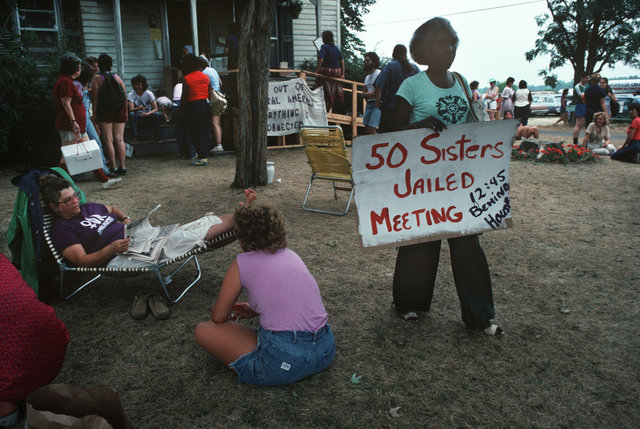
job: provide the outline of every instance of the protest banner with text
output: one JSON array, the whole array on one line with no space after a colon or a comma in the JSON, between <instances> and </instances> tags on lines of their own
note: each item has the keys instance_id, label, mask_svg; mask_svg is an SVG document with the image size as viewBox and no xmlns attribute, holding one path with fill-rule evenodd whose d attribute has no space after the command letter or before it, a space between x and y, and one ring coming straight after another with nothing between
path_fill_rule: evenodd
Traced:
<instances>
[{"instance_id":1,"label":"protest banner with text","mask_svg":"<svg viewBox=\"0 0 640 429\"><path fill-rule=\"evenodd\" d=\"M512 143L518 124L518 120L501 120L497 121L451 125L440 133L427 129L422 129L357 137L354 142L352 166L360 235L364 247L387 247L428 241L489 231L510 226L511 216L509 173Z\"/></svg>"},{"instance_id":2,"label":"protest banner with text","mask_svg":"<svg viewBox=\"0 0 640 429\"><path fill-rule=\"evenodd\" d=\"M327 119L323 92L321 88L312 91L303 79L297 78L284 81L269 81L268 106L267 136L279 136L298 133L304 125L327 126Z\"/></svg>"}]
</instances>

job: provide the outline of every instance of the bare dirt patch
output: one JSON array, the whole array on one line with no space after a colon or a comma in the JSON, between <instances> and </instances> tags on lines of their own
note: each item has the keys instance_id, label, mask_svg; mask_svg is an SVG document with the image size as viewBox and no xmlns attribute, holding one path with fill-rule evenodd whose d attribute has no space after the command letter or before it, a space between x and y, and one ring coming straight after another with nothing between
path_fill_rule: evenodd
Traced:
<instances>
[{"instance_id":1,"label":"bare dirt patch","mask_svg":"<svg viewBox=\"0 0 640 429\"><path fill-rule=\"evenodd\" d=\"M302 149L268 151L281 182L257 189L261 199L269 201L285 213L290 247L300 255L318 280L337 340L337 359L325 372L286 387L269 388L240 385L234 373L216 363L194 343L192 332L196 323L207 318L227 267L240 250L237 244L202 256L203 278L171 311L171 319L134 321L126 314L138 288L161 293L154 276L101 280L68 301L53 304L57 312L72 334L64 367L55 381L83 386L106 385L119 390L129 419L139 428L300 427L634 427L640 419L639 364L640 333L639 260L640 166L617 162L562 166L524 162L511 163L511 194L515 228L484 234L481 239L490 264L498 320L508 334L499 340L466 330L461 320L446 243L443 248L432 310L413 325L400 321L390 309L395 250L363 252L358 239L355 206L343 217L304 212L300 209L310 172ZM103 192L95 181L79 183L91 200L119 206L134 218L163 203L152 219L156 224L190 221L209 211L226 214L241 198L240 192L230 188L236 163L233 154L214 157L207 168L194 168L172 155L131 159L122 186ZM16 192L9 181L17 173L0 170L0 219L6 232ZM324 205L332 204L329 190L318 197ZM364 376L359 384L350 383L352 373ZM398 419L390 416L389 409L400 406ZM2 235L0 249L8 254L6 238ZM184 284L192 269L175 281Z\"/></svg>"}]
</instances>

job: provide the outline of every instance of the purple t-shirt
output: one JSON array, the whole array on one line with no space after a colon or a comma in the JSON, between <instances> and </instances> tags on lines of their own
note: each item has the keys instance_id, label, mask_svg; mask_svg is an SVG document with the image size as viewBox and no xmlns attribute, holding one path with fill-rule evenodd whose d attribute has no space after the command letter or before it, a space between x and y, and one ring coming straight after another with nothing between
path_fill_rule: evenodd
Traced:
<instances>
[{"instance_id":1,"label":"purple t-shirt","mask_svg":"<svg viewBox=\"0 0 640 429\"><path fill-rule=\"evenodd\" d=\"M262 251L251 251L237 255L241 283L246 289L250 306L260 315L260 323L264 329L275 331L298 331L315 332L321 328L327 323L328 317L322 301L318 285L302 260L296 253L287 248L282 248L273 253L269 253Z\"/></svg>"},{"instance_id":2,"label":"purple t-shirt","mask_svg":"<svg viewBox=\"0 0 640 429\"><path fill-rule=\"evenodd\" d=\"M107 207L101 204L93 203L87 203L80 206L80 214L70 219L66 219L58 218L53 226L51 234L54 246L61 253L68 247L75 244L81 244L84 248L87 254L95 252L105 247L116 240L124 238L124 225L118 221L115 215L108 213Z\"/></svg>"}]
</instances>

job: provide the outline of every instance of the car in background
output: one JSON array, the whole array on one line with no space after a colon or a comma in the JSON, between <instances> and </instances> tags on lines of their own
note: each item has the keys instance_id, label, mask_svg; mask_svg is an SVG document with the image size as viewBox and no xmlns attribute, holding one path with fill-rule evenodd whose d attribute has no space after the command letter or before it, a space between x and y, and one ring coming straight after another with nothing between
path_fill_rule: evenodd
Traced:
<instances>
[{"instance_id":1,"label":"car in background","mask_svg":"<svg viewBox=\"0 0 640 429\"><path fill-rule=\"evenodd\" d=\"M620 105L619 113L615 116L627 116L628 114L629 105L633 102L634 98L634 96L630 94L615 94L618 101Z\"/></svg>"},{"instance_id":2,"label":"car in background","mask_svg":"<svg viewBox=\"0 0 640 429\"><path fill-rule=\"evenodd\" d=\"M554 94L533 94L532 96L533 100L531 104L531 115L534 116L559 115L560 109L559 101L556 101Z\"/></svg>"}]
</instances>

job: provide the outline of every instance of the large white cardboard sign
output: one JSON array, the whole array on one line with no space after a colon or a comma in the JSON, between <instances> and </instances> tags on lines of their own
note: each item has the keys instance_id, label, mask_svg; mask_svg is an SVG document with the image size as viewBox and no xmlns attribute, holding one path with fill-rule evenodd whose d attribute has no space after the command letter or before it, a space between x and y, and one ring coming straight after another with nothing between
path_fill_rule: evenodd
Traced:
<instances>
[{"instance_id":1,"label":"large white cardboard sign","mask_svg":"<svg viewBox=\"0 0 640 429\"><path fill-rule=\"evenodd\" d=\"M360 235L364 247L384 247L428 241L489 231L510 226L511 216L509 173L512 143L518 124L518 120L501 120L497 121L451 125L441 133L428 129L422 129L358 137L354 140L352 166Z\"/></svg>"},{"instance_id":2,"label":"large white cardboard sign","mask_svg":"<svg viewBox=\"0 0 640 429\"><path fill-rule=\"evenodd\" d=\"M327 120L324 97L322 87L312 91L302 79L298 78L284 81L269 81L267 136L279 136L298 133L303 125L327 126Z\"/></svg>"}]
</instances>

